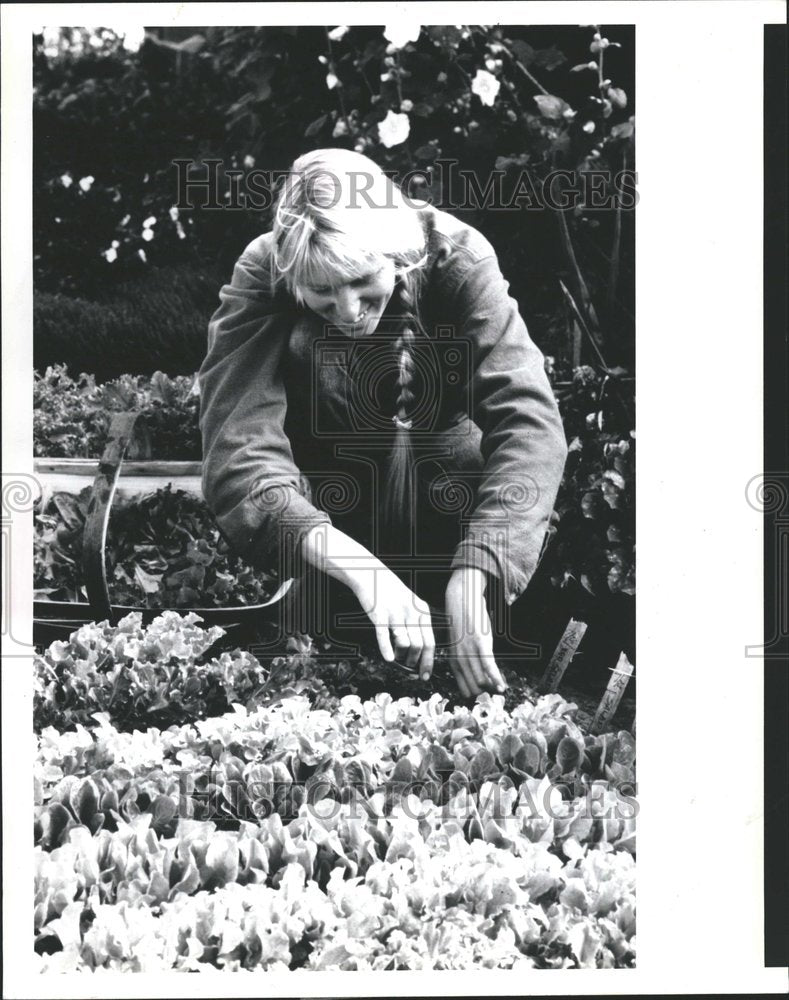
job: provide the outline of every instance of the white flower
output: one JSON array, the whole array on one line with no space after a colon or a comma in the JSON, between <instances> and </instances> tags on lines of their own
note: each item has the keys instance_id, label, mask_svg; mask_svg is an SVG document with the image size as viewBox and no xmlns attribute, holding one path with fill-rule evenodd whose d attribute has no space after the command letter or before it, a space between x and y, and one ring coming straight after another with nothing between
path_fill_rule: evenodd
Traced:
<instances>
[{"instance_id":1,"label":"white flower","mask_svg":"<svg viewBox=\"0 0 789 1000\"><path fill-rule=\"evenodd\" d=\"M60 27L43 27L41 31L35 33L43 35L44 49L44 53L47 57L52 58L56 57L59 53L60 41Z\"/></svg>"},{"instance_id":2,"label":"white flower","mask_svg":"<svg viewBox=\"0 0 789 1000\"><path fill-rule=\"evenodd\" d=\"M496 70L496 61L492 58L486 58L485 63L486 69L492 73Z\"/></svg>"},{"instance_id":3,"label":"white flower","mask_svg":"<svg viewBox=\"0 0 789 1000\"><path fill-rule=\"evenodd\" d=\"M328 60L326 56L322 54L318 56L318 60L322 65L326 65L328 62Z\"/></svg>"},{"instance_id":4,"label":"white flower","mask_svg":"<svg viewBox=\"0 0 789 1000\"><path fill-rule=\"evenodd\" d=\"M130 221L131 217L128 213L121 221L120 223L121 227L125 227Z\"/></svg>"},{"instance_id":5,"label":"white flower","mask_svg":"<svg viewBox=\"0 0 789 1000\"><path fill-rule=\"evenodd\" d=\"M595 124L593 121L589 121L584 124L582 128L585 133L590 134L595 131Z\"/></svg>"},{"instance_id":6,"label":"white flower","mask_svg":"<svg viewBox=\"0 0 789 1000\"><path fill-rule=\"evenodd\" d=\"M348 134L348 127L344 119L341 118L337 120L332 133L332 138L337 138Z\"/></svg>"},{"instance_id":7,"label":"white flower","mask_svg":"<svg viewBox=\"0 0 789 1000\"><path fill-rule=\"evenodd\" d=\"M87 175L89 176L84 177L79 180L79 186L83 192L88 192L93 184L95 179L92 175Z\"/></svg>"},{"instance_id":8,"label":"white flower","mask_svg":"<svg viewBox=\"0 0 789 1000\"><path fill-rule=\"evenodd\" d=\"M111 244L112 248L117 248L120 244L118 240L113 240Z\"/></svg>"},{"instance_id":9,"label":"white flower","mask_svg":"<svg viewBox=\"0 0 789 1000\"><path fill-rule=\"evenodd\" d=\"M150 216L143 221L143 228L149 228L156 224L156 217Z\"/></svg>"},{"instance_id":10,"label":"white flower","mask_svg":"<svg viewBox=\"0 0 789 1000\"><path fill-rule=\"evenodd\" d=\"M127 51L134 52L138 51L146 37L145 27L133 27L124 32L123 37L123 46Z\"/></svg>"},{"instance_id":11,"label":"white flower","mask_svg":"<svg viewBox=\"0 0 789 1000\"><path fill-rule=\"evenodd\" d=\"M146 241L150 241L154 238L154 234L153 230L149 228L145 228L142 232L142 238Z\"/></svg>"},{"instance_id":12,"label":"white flower","mask_svg":"<svg viewBox=\"0 0 789 1000\"><path fill-rule=\"evenodd\" d=\"M169 214L172 221L175 222L179 219L179 209L175 206L171 206L169 210Z\"/></svg>"},{"instance_id":13,"label":"white flower","mask_svg":"<svg viewBox=\"0 0 789 1000\"><path fill-rule=\"evenodd\" d=\"M340 41L349 30L349 26L345 25L341 25L336 27L329 32L328 36L331 41Z\"/></svg>"},{"instance_id":14,"label":"white flower","mask_svg":"<svg viewBox=\"0 0 789 1000\"><path fill-rule=\"evenodd\" d=\"M139 257L144 263L147 262L147 257L145 253L144 249L140 248L137 252Z\"/></svg>"},{"instance_id":15,"label":"white flower","mask_svg":"<svg viewBox=\"0 0 789 1000\"><path fill-rule=\"evenodd\" d=\"M244 158L244 166L248 169L254 168L256 162L255 157L250 154L246 154Z\"/></svg>"},{"instance_id":16,"label":"white flower","mask_svg":"<svg viewBox=\"0 0 789 1000\"><path fill-rule=\"evenodd\" d=\"M390 108L385 119L378 123L378 133L380 142L386 147L390 148L403 142L407 139L410 132L410 121L407 114L394 113Z\"/></svg>"},{"instance_id":17,"label":"white flower","mask_svg":"<svg viewBox=\"0 0 789 1000\"><path fill-rule=\"evenodd\" d=\"M333 89L337 86L339 82L338 77L333 73L331 72L326 75L326 84L329 90Z\"/></svg>"},{"instance_id":18,"label":"white flower","mask_svg":"<svg viewBox=\"0 0 789 1000\"><path fill-rule=\"evenodd\" d=\"M60 180L63 186L68 189L73 183L73 179L68 173L61 175Z\"/></svg>"},{"instance_id":19,"label":"white flower","mask_svg":"<svg viewBox=\"0 0 789 1000\"><path fill-rule=\"evenodd\" d=\"M106 260L111 263L117 259L117 253L116 248L112 247L103 252L103 254Z\"/></svg>"},{"instance_id":20,"label":"white flower","mask_svg":"<svg viewBox=\"0 0 789 1000\"><path fill-rule=\"evenodd\" d=\"M446 82L448 78L446 73L442 71L438 74L437 78L437 82L442 83Z\"/></svg>"},{"instance_id":21,"label":"white flower","mask_svg":"<svg viewBox=\"0 0 789 1000\"><path fill-rule=\"evenodd\" d=\"M404 99L400 105L400 110L403 112L411 112L413 109L413 102L409 99Z\"/></svg>"},{"instance_id":22,"label":"white flower","mask_svg":"<svg viewBox=\"0 0 789 1000\"><path fill-rule=\"evenodd\" d=\"M492 106L500 89L500 82L490 73L479 68L471 85L472 92L478 96L483 104L487 106Z\"/></svg>"},{"instance_id":23,"label":"white flower","mask_svg":"<svg viewBox=\"0 0 789 1000\"><path fill-rule=\"evenodd\" d=\"M398 49L402 48L410 42L415 42L419 37L421 30L421 25L409 22L404 20L397 23L385 26L384 31L384 37L393 45Z\"/></svg>"},{"instance_id":24,"label":"white flower","mask_svg":"<svg viewBox=\"0 0 789 1000\"><path fill-rule=\"evenodd\" d=\"M382 73L380 77L381 82L388 82L391 78L391 74L387 73Z\"/></svg>"}]
</instances>

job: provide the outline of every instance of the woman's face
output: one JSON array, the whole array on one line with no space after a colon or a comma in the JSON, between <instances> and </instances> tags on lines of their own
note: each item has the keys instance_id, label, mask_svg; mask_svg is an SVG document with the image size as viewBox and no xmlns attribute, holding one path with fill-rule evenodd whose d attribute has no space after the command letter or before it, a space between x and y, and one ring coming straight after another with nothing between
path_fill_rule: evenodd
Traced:
<instances>
[{"instance_id":1,"label":"woman's face","mask_svg":"<svg viewBox=\"0 0 789 1000\"><path fill-rule=\"evenodd\" d=\"M393 292L395 281L395 266L391 259L385 258L382 265L373 265L369 272L356 279L321 287L303 286L301 290L305 305L334 326L340 327L348 336L361 337L374 333Z\"/></svg>"}]
</instances>

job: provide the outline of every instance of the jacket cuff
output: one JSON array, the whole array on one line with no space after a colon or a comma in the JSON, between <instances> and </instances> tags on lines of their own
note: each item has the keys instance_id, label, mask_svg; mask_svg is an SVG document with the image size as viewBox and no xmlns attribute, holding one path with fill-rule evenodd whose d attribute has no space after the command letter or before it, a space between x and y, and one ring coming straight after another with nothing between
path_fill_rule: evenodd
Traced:
<instances>
[{"instance_id":1,"label":"jacket cuff","mask_svg":"<svg viewBox=\"0 0 789 1000\"><path fill-rule=\"evenodd\" d=\"M520 596L526 588L532 575L516 567L503 548L496 535L487 540L487 532L482 532L480 537L475 537L470 530L467 538L458 545L451 564L452 570L467 567L479 569L487 575L489 579L496 582L495 589L500 592L507 605L513 604Z\"/></svg>"},{"instance_id":2,"label":"jacket cuff","mask_svg":"<svg viewBox=\"0 0 789 1000\"><path fill-rule=\"evenodd\" d=\"M247 563L255 568L277 573L282 580L300 575L304 569L300 549L303 537L316 525L332 523L330 516L325 512L316 508L293 487L276 484L270 490L262 492L259 501L247 499L217 519L218 526L230 545Z\"/></svg>"}]
</instances>

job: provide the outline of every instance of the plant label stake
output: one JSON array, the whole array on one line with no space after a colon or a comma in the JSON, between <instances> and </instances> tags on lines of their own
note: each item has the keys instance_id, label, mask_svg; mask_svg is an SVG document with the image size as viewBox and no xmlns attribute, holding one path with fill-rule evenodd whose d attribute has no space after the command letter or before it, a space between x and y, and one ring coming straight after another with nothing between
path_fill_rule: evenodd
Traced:
<instances>
[{"instance_id":1,"label":"plant label stake","mask_svg":"<svg viewBox=\"0 0 789 1000\"><path fill-rule=\"evenodd\" d=\"M539 690L543 693L555 692L581 641L587 628L587 623L570 619L539 684Z\"/></svg>"},{"instance_id":2,"label":"plant label stake","mask_svg":"<svg viewBox=\"0 0 789 1000\"><path fill-rule=\"evenodd\" d=\"M634 669L624 652L620 656L597 710L591 728L591 734L598 734L609 724L617 709Z\"/></svg>"}]
</instances>

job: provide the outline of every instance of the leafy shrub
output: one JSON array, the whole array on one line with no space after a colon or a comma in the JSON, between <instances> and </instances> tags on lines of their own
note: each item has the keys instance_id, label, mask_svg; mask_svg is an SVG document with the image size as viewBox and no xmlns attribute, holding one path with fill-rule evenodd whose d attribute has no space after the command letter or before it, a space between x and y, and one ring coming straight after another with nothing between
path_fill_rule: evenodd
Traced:
<instances>
[{"instance_id":1,"label":"leafy shrub","mask_svg":"<svg viewBox=\"0 0 789 1000\"><path fill-rule=\"evenodd\" d=\"M129 499L116 498L112 507L106 542L107 580L112 604L150 608L221 607L263 604L275 590L275 577L252 567L230 552L210 511L201 499L168 486L146 495ZM93 490L87 486L77 496L60 491L38 500L34 510L34 594L37 599L87 601L82 571L84 529Z\"/></svg>"},{"instance_id":2,"label":"leafy shrub","mask_svg":"<svg viewBox=\"0 0 789 1000\"><path fill-rule=\"evenodd\" d=\"M574 372L571 386L560 401L569 448L568 459L556 506L558 521L555 536L545 554L546 565L555 585L562 587L578 584L591 595L614 593L633 595L635 591L635 439L632 382L622 381L623 372L606 374L584 365Z\"/></svg>"},{"instance_id":3,"label":"leafy shrub","mask_svg":"<svg viewBox=\"0 0 789 1000\"><path fill-rule=\"evenodd\" d=\"M37 290L34 294L34 363L37 370L44 371L47 367L65 365L72 374L89 370L101 382L128 373L150 375L160 368L174 374L188 374L198 370L206 351L208 321L218 302L218 291L223 278L206 269L167 267L116 287L111 293L94 300Z\"/></svg>"},{"instance_id":4,"label":"leafy shrub","mask_svg":"<svg viewBox=\"0 0 789 1000\"><path fill-rule=\"evenodd\" d=\"M224 136L222 119L205 111L230 99L226 83L215 73L198 71L188 82L176 78L175 55L145 44L139 52L128 51L112 33L102 33L100 47L87 42L88 29L62 29L60 50L48 53L45 37L34 36L34 211L34 271L37 290L95 297L111 285L147 274L155 266L199 261L200 239L193 234L194 220L173 218L168 213L174 202L172 160L188 150L197 156L202 142L218 149ZM142 224L152 217L159 220L155 227ZM211 213L207 213L202 224L211 225ZM155 240L144 236L145 229L155 233Z\"/></svg>"}]
</instances>

